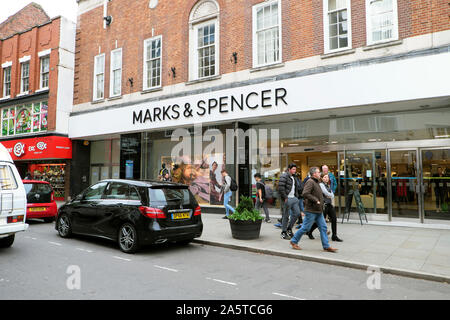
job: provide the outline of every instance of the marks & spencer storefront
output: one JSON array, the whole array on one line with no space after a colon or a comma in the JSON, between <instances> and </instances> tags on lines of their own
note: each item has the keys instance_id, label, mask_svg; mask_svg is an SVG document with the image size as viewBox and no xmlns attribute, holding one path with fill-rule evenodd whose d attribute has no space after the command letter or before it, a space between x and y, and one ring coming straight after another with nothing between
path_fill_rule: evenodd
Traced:
<instances>
[{"instance_id":1,"label":"marks & spencer storefront","mask_svg":"<svg viewBox=\"0 0 450 320\"><path fill-rule=\"evenodd\" d=\"M239 194L249 195L254 193L253 173L259 172L275 190L280 175L291 161L296 163L304 179L309 167L326 164L338 179L337 202L341 216L345 211L356 212L355 201L351 201L352 190L358 189L369 219L387 221L405 220L423 223L445 223L450 217L448 210L450 183L450 91L446 80L450 71L450 53L436 55L390 62L332 71L320 71L310 74L295 73L225 86L159 97L72 113L70 118L69 137L104 146L103 151L91 147L91 183L105 178L157 179L163 165L169 170L173 180L188 184L202 206L211 208L220 207L223 201L220 191L221 169L225 169L239 182ZM188 157L180 158L172 157L173 150L179 147L182 140L172 136L180 128L188 129L193 140ZM236 137L226 132L239 130L247 134L241 145ZM224 147L215 149L210 146L219 140ZM278 202L271 209L278 214ZM196 130L198 124L202 125L202 132ZM250 160L256 155L256 163Z\"/></svg>"}]
</instances>

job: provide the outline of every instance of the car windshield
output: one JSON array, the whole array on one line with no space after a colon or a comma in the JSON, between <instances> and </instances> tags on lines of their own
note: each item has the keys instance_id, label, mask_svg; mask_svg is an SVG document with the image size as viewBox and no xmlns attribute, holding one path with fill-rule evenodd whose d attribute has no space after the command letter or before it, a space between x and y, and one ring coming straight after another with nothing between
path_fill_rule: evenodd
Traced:
<instances>
[{"instance_id":1,"label":"car windshield","mask_svg":"<svg viewBox=\"0 0 450 320\"><path fill-rule=\"evenodd\" d=\"M45 183L25 183L24 185L27 195L27 199L28 203L47 203L51 202L51 197L52 189L50 185Z\"/></svg>"},{"instance_id":2,"label":"car windshield","mask_svg":"<svg viewBox=\"0 0 450 320\"><path fill-rule=\"evenodd\" d=\"M170 204L179 204L188 205L191 200L191 195L188 189L184 188L183 189L177 188L159 188L155 189L151 188L149 189L150 205L153 206L158 206Z\"/></svg>"}]
</instances>

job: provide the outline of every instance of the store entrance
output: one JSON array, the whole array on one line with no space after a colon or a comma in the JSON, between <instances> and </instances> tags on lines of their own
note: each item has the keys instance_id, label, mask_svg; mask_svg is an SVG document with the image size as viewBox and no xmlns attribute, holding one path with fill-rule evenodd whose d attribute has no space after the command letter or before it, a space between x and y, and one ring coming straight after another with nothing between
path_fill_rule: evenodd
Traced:
<instances>
[{"instance_id":1,"label":"store entrance","mask_svg":"<svg viewBox=\"0 0 450 320\"><path fill-rule=\"evenodd\" d=\"M297 164L297 171L300 175L302 180L306 178L311 167L318 167L322 171L321 167L324 165L328 166L330 172L332 172L337 178L338 168L337 152L304 152L302 153L292 153L288 154L288 164L293 163Z\"/></svg>"}]
</instances>

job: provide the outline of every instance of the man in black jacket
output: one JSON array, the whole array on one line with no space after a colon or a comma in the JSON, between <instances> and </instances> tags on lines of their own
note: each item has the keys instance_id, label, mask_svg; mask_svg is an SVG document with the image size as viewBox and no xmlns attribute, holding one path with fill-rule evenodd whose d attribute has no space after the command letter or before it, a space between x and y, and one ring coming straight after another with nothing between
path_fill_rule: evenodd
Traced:
<instances>
[{"instance_id":1,"label":"man in black jacket","mask_svg":"<svg viewBox=\"0 0 450 320\"><path fill-rule=\"evenodd\" d=\"M292 228L300 214L299 203L299 194L298 185L294 177L297 167L295 163L293 163L288 166L288 170L281 175L278 186L278 191L280 195L281 199L281 204L283 209L282 214L282 227L281 238L283 239L290 240L293 235ZM292 214L289 220L289 217L290 210L292 210Z\"/></svg>"}]
</instances>

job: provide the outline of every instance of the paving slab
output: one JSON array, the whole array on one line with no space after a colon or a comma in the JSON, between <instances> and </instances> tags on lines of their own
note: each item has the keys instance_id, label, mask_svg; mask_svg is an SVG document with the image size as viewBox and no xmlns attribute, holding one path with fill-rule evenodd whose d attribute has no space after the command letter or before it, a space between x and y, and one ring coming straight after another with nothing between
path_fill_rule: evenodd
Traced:
<instances>
[{"instance_id":1,"label":"paving slab","mask_svg":"<svg viewBox=\"0 0 450 320\"><path fill-rule=\"evenodd\" d=\"M223 215L202 213L202 218L204 225L203 235L194 242L236 249L287 257L362 269L366 269L371 266L376 266L383 272L424 279L450 283L450 229L423 229L407 226L403 227L368 223L360 224L343 222L338 222L338 234L345 242L336 242L330 241L330 245L338 249L338 253L331 253L323 251L318 230L314 232L315 240L310 240L305 234L301 239L299 245L303 250L293 250L290 246L288 240L283 240L280 236L281 230L273 225L278 222L276 218L271 217L272 223L262 223L260 237L253 240L239 240L232 237L228 219L222 219Z\"/></svg>"}]
</instances>

